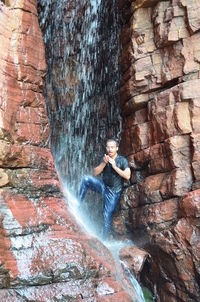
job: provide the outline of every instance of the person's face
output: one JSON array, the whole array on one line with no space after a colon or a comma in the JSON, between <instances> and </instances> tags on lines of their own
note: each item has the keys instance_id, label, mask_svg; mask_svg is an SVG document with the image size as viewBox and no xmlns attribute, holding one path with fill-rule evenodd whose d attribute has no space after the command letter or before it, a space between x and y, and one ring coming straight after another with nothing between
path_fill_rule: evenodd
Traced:
<instances>
[{"instance_id":1,"label":"person's face","mask_svg":"<svg viewBox=\"0 0 200 302\"><path fill-rule=\"evenodd\" d=\"M113 141L109 141L108 143L107 141L106 148L107 153L111 158L115 157L116 153L117 155L118 148L116 144L117 143Z\"/></svg>"}]
</instances>

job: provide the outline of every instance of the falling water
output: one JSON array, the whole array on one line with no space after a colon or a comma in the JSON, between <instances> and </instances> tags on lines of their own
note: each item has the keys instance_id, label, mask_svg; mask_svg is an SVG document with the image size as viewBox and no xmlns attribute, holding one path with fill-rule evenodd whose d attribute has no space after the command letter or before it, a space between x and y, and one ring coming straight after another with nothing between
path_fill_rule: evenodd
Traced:
<instances>
[{"instance_id":1,"label":"falling water","mask_svg":"<svg viewBox=\"0 0 200 302\"><path fill-rule=\"evenodd\" d=\"M107 241L103 241L104 245L110 250L115 261L117 274L116 279L120 280L129 295L132 296L132 302L145 302L145 300L141 286L139 284L130 270L124 262L120 260L119 255L120 250L125 247L129 246L133 246L133 242L129 240L119 241L121 240L111 240ZM78 210L78 203L76 198L65 188L65 194L71 201L69 208L71 212L76 218L77 221L86 232L92 235L98 236L97 228L95 226L90 220L88 220L84 213ZM101 240L101 238L98 239Z\"/></svg>"},{"instance_id":2,"label":"falling water","mask_svg":"<svg viewBox=\"0 0 200 302\"><path fill-rule=\"evenodd\" d=\"M121 268L122 267L124 272L128 278L130 282L130 283L134 289L135 301L140 302L145 302L145 299L141 288L139 284L133 275L130 270L124 262L120 260L119 255L119 251L123 248L127 246L132 246L133 244L131 241L127 240L125 241L116 241L106 242L105 244L109 249L111 252L114 258L116 263L116 268L117 266L120 276L121 274L121 272L119 268Z\"/></svg>"},{"instance_id":3,"label":"falling water","mask_svg":"<svg viewBox=\"0 0 200 302\"><path fill-rule=\"evenodd\" d=\"M85 219L76 209L76 200L71 194L77 192L78 185L83 174L90 173L93 166L97 164L104 151L105 138L113 136L119 138L121 126L119 99L118 95L119 81L118 59L119 55L119 24L117 8L117 0L38 0L39 19L45 43L47 66L47 72L45 93L48 116L50 121L51 137L51 147L57 169L63 181L67 186L66 191L70 196L71 210L82 225ZM136 302L145 301L139 297ZM93 211L96 207L92 199ZM89 229L91 233L91 223ZM86 229L88 230L88 223Z\"/></svg>"},{"instance_id":4,"label":"falling water","mask_svg":"<svg viewBox=\"0 0 200 302\"><path fill-rule=\"evenodd\" d=\"M102 152L106 137L119 136L121 122L119 110L119 99L117 93L119 82L118 60L119 52L119 34L118 17L115 0L84 0L74 1L65 0L57 1L39 0L40 24L43 31L47 60L47 77L46 92L47 106L51 129L51 141L52 151L57 168L63 180L75 190L83 174L91 172L91 168L97 163Z\"/></svg>"}]
</instances>

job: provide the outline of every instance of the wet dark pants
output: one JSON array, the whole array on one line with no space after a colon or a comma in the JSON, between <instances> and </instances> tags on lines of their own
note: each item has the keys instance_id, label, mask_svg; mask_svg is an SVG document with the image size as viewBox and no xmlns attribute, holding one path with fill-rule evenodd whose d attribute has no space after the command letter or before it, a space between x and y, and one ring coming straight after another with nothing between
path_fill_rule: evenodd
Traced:
<instances>
[{"instance_id":1,"label":"wet dark pants","mask_svg":"<svg viewBox=\"0 0 200 302\"><path fill-rule=\"evenodd\" d=\"M84 199L88 189L99 193L102 194L104 201L104 213L103 211L104 222L102 234L103 239L106 239L109 233L112 221L112 215L114 211L120 196L120 192L113 192L109 187L105 186L104 182L102 180L95 177L89 176L84 176L81 183L80 189L80 193L79 195L81 203Z\"/></svg>"}]
</instances>

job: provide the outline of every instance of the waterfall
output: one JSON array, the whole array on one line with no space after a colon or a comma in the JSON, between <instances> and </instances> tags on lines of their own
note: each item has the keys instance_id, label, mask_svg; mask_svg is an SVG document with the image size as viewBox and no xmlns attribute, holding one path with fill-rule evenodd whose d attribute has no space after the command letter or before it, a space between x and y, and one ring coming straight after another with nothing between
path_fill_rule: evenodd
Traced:
<instances>
[{"instance_id":1,"label":"waterfall","mask_svg":"<svg viewBox=\"0 0 200 302\"><path fill-rule=\"evenodd\" d=\"M69 186L75 190L83 174L90 173L92 168L98 161L103 152L103 148L106 138L112 136L119 137L121 122L119 108L119 99L118 95L119 81L118 59L119 53L119 26L116 0L87 0L71 1L67 0L55 1L39 0L40 25L43 31L44 41L46 47L47 69L46 95L48 115L50 120L51 134L51 146L56 166L62 178Z\"/></svg>"},{"instance_id":2,"label":"waterfall","mask_svg":"<svg viewBox=\"0 0 200 302\"><path fill-rule=\"evenodd\" d=\"M106 138L114 136L119 139L121 128L120 108L118 91L120 75L118 67L119 49L119 24L117 6L117 0L54 0L39 0L38 5L40 26L43 32L44 41L46 50L47 72L45 94L47 110L50 123L51 137L51 147L57 170L67 187L65 188L71 202L77 201L71 194L77 191L78 185L83 174L91 173L91 168L97 165L103 153ZM96 200L92 200L92 212L98 212L93 218L97 224L99 212ZM79 223L83 224L84 218L80 216L73 205L72 210ZM137 302L144 301L140 293ZM140 288L136 280L137 288Z\"/></svg>"},{"instance_id":3,"label":"waterfall","mask_svg":"<svg viewBox=\"0 0 200 302\"><path fill-rule=\"evenodd\" d=\"M124 241L116 240L111 240L107 241L103 241L104 245L108 248L114 258L117 271L116 280L120 280L127 292L132 298L132 302L144 302L146 301L141 287L130 270L124 262L120 260L119 255L120 250L125 247L133 245L133 242L129 240L122 240ZM69 208L71 212L75 217L77 221L86 232L92 235L96 235L98 238L97 230L94 224L90 222L84 214L77 210L76 204L77 200L70 193L66 188L65 194L71 201Z\"/></svg>"}]
</instances>

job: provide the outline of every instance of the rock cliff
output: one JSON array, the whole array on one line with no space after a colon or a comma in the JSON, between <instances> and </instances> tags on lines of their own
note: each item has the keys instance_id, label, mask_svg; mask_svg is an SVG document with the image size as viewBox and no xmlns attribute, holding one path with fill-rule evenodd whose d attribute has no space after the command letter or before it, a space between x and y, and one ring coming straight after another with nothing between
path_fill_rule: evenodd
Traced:
<instances>
[{"instance_id":1,"label":"rock cliff","mask_svg":"<svg viewBox=\"0 0 200 302\"><path fill-rule=\"evenodd\" d=\"M128 158L132 169L132 185L125 190L121 200L121 211L115 219L115 231L121 234L133 231L135 239L138 233L146 232L146 242L140 243L151 254L151 259L144 267L142 275L143 280L154 291L158 301L176 302L181 301L199 301L200 293L200 178L199 170L200 164L199 150L200 134L200 8L198 1L173 0L169 1L127 1L119 0L122 27L121 36L122 48L120 58L120 65L122 74L120 91L121 109L123 119L121 148Z\"/></svg>"},{"instance_id":2,"label":"rock cliff","mask_svg":"<svg viewBox=\"0 0 200 302\"><path fill-rule=\"evenodd\" d=\"M128 293L124 292L121 283L117 281L117 275L114 261L108 251L100 242L82 233L69 212L60 190L58 179L50 150L48 146L49 134L49 129L43 94L44 78L46 71L45 54L43 42L38 22L36 0L27 1L19 0L15 1L0 1L0 98L0 302L35 301L131 301Z\"/></svg>"},{"instance_id":3,"label":"rock cliff","mask_svg":"<svg viewBox=\"0 0 200 302\"><path fill-rule=\"evenodd\" d=\"M121 209L114 221L114 231L120 235L132 234L134 241L139 236L138 244L148 252L142 252L136 248L126 248L121 251L121 256L135 273L155 294L157 301L164 302L199 302L200 290L200 159L199 155L200 137L200 34L200 7L198 1L172 0L168 1L148 0L119 0L121 31L121 51L119 62L121 70L120 107L123 120L121 140L121 151L128 157L132 171L131 185L124 190L121 200ZM112 301L123 302L131 300L116 277L117 271L109 253L97 240L83 234L72 218L60 191L60 187L49 146L49 128L43 95L44 79L46 72L45 53L37 15L36 0L26 1L20 0L14 1L0 1L0 58L1 62L0 73L0 274L0 298L1 302L34 301L102 301ZM58 109L57 104L52 104L52 111ZM102 106L103 117L107 110ZM69 17L66 12L65 19L69 22Z\"/></svg>"}]
</instances>

